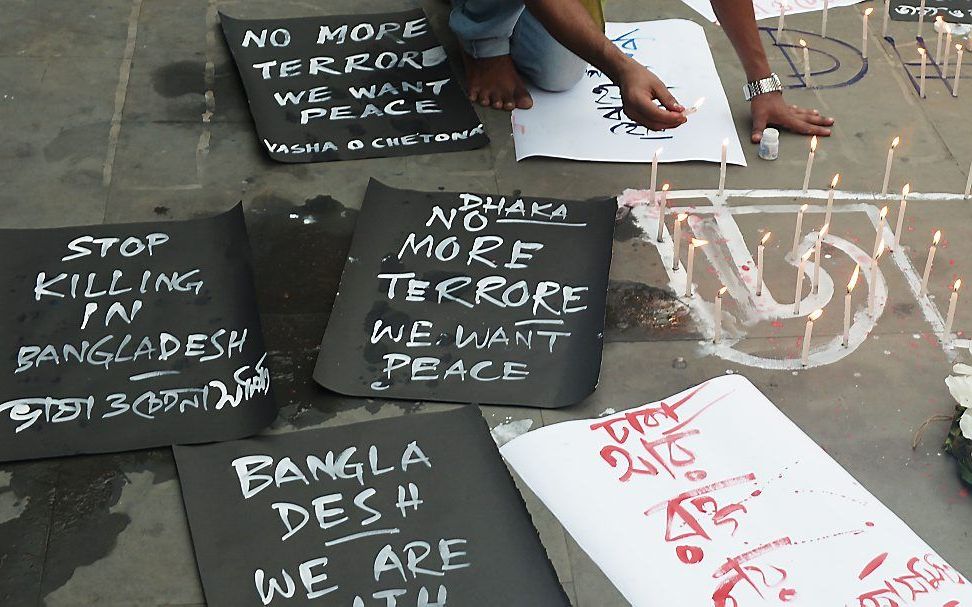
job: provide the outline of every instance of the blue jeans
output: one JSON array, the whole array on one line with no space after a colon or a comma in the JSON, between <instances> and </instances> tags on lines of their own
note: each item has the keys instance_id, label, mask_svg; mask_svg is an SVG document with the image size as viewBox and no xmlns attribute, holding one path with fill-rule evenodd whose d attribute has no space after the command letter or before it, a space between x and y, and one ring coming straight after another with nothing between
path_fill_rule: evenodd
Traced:
<instances>
[{"instance_id":1,"label":"blue jeans","mask_svg":"<svg viewBox=\"0 0 972 607\"><path fill-rule=\"evenodd\" d=\"M587 63L556 41L544 27L524 6L523 0L454 0L449 23L464 49L472 58L485 58L510 55L519 72L527 78L536 86L547 91L558 92L572 88L583 77Z\"/></svg>"}]
</instances>

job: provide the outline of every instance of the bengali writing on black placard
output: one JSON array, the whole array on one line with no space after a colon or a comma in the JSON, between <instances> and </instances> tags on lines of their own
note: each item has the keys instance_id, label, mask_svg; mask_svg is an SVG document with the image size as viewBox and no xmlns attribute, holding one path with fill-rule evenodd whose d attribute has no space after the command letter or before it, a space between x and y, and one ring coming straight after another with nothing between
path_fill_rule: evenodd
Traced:
<instances>
[{"instance_id":1,"label":"bengali writing on black placard","mask_svg":"<svg viewBox=\"0 0 972 607\"><path fill-rule=\"evenodd\" d=\"M947 23L963 23L968 24L972 23L972 0L926 0L924 8L925 21L929 23L929 29L925 33L925 37L937 35L931 26L937 17L941 16ZM890 15L893 20L904 21L918 21L919 16L922 12L922 4L920 0L892 0L890 6Z\"/></svg>"},{"instance_id":2,"label":"bengali writing on black placard","mask_svg":"<svg viewBox=\"0 0 972 607\"><path fill-rule=\"evenodd\" d=\"M240 20L220 14L223 31L243 81L261 145L274 160L285 162L311 162L467 150L484 146L488 141L477 115L456 80L445 53L421 9L393 13L280 19Z\"/></svg>"},{"instance_id":3,"label":"bengali writing on black placard","mask_svg":"<svg viewBox=\"0 0 972 607\"><path fill-rule=\"evenodd\" d=\"M215 607L332 605L336 607L559 606L568 605L523 504L476 408L410 416L197 447L176 447L176 459L207 604Z\"/></svg>"},{"instance_id":4,"label":"bengali writing on black placard","mask_svg":"<svg viewBox=\"0 0 972 607\"><path fill-rule=\"evenodd\" d=\"M243 437L264 427L276 416L252 281L248 241L240 205L216 217L196 220L67 228L0 231L0 272L5 286L0 331L8 352L0 383L0 461L85 453L120 451L185 442L198 442Z\"/></svg>"},{"instance_id":5,"label":"bengali writing on black placard","mask_svg":"<svg viewBox=\"0 0 972 607\"><path fill-rule=\"evenodd\" d=\"M427 193L393 189L372 181L359 217L337 300L329 320L315 374L317 382L338 392L356 395L555 407L576 403L593 391L599 374L607 281L610 264L615 207L611 200L572 201L472 193Z\"/></svg>"}]
</instances>

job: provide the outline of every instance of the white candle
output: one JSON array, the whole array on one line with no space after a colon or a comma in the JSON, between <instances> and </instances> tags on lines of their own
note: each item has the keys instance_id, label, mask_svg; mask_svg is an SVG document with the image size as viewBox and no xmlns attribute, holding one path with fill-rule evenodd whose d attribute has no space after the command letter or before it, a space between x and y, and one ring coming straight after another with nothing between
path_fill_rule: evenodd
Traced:
<instances>
[{"instance_id":1,"label":"white candle","mask_svg":"<svg viewBox=\"0 0 972 607\"><path fill-rule=\"evenodd\" d=\"M868 307L868 313L873 319L876 311L876 291L879 263L885 249L883 240L882 240L872 260L871 267L871 275L869 288Z\"/></svg>"},{"instance_id":2,"label":"white candle","mask_svg":"<svg viewBox=\"0 0 972 607\"><path fill-rule=\"evenodd\" d=\"M882 38L887 37L887 33L889 21L890 9L890 0L885 0L884 4L884 8L882 28Z\"/></svg>"},{"instance_id":3,"label":"white candle","mask_svg":"<svg viewBox=\"0 0 972 607\"><path fill-rule=\"evenodd\" d=\"M763 279L764 257L765 244L771 236L771 232L766 232L758 246L757 253L757 278L756 295L760 297L762 293Z\"/></svg>"},{"instance_id":4,"label":"white candle","mask_svg":"<svg viewBox=\"0 0 972 607\"><path fill-rule=\"evenodd\" d=\"M784 27L786 5L782 3L780 5L780 14L777 31L777 36L781 38Z\"/></svg>"},{"instance_id":5,"label":"white candle","mask_svg":"<svg viewBox=\"0 0 972 607\"><path fill-rule=\"evenodd\" d=\"M943 343L948 343L951 339L951 331L954 319L959 291L962 283L961 279L957 279L953 285L953 287L948 310L942 339Z\"/></svg>"},{"instance_id":6,"label":"white candle","mask_svg":"<svg viewBox=\"0 0 972 607\"><path fill-rule=\"evenodd\" d=\"M852 293L856 285L860 271L860 266L858 263L848 283L845 296L844 315L844 325L842 345L846 348L849 344L849 334L851 322L852 302Z\"/></svg>"},{"instance_id":7,"label":"white candle","mask_svg":"<svg viewBox=\"0 0 972 607\"><path fill-rule=\"evenodd\" d=\"M927 54L924 48L919 47L918 51L921 61L919 85L919 94L921 98L925 98L925 88L927 69Z\"/></svg>"},{"instance_id":8,"label":"white candle","mask_svg":"<svg viewBox=\"0 0 972 607\"><path fill-rule=\"evenodd\" d=\"M799 43L802 48L804 68L804 82L808 87L810 82L811 76L811 72L809 56L809 50L806 41L800 38Z\"/></svg>"},{"instance_id":9,"label":"white candle","mask_svg":"<svg viewBox=\"0 0 972 607\"><path fill-rule=\"evenodd\" d=\"M727 154L729 139L725 138L722 142L721 155L721 160L719 184L719 189L718 193L720 197L723 195L725 186L727 163Z\"/></svg>"},{"instance_id":10,"label":"white candle","mask_svg":"<svg viewBox=\"0 0 972 607\"><path fill-rule=\"evenodd\" d=\"M802 289L805 267L805 265L813 251L813 249L809 250L801 257L798 265L795 292L794 315L799 315L803 296Z\"/></svg>"},{"instance_id":11,"label":"white candle","mask_svg":"<svg viewBox=\"0 0 972 607\"><path fill-rule=\"evenodd\" d=\"M906 184L902 189L901 197L897 219L894 242L896 247L900 248L903 228L903 221L907 206L907 197L910 192L910 184Z\"/></svg>"},{"instance_id":12,"label":"white candle","mask_svg":"<svg viewBox=\"0 0 972 607\"><path fill-rule=\"evenodd\" d=\"M813 275L811 292L815 294L819 292L819 281L821 264L822 250L822 244L829 228L829 224L824 224L819 231L814 251L815 263Z\"/></svg>"},{"instance_id":13,"label":"white candle","mask_svg":"<svg viewBox=\"0 0 972 607\"><path fill-rule=\"evenodd\" d=\"M935 59L936 63L941 63L942 44L944 35L943 18L941 15L935 17L935 24L934 29L938 32Z\"/></svg>"},{"instance_id":14,"label":"white candle","mask_svg":"<svg viewBox=\"0 0 972 607\"><path fill-rule=\"evenodd\" d=\"M792 249L791 253L795 258L800 240L802 236L802 227L804 215L808 208L808 204L803 204L800 208L797 217Z\"/></svg>"},{"instance_id":15,"label":"white candle","mask_svg":"<svg viewBox=\"0 0 972 607\"><path fill-rule=\"evenodd\" d=\"M868 35L868 25L869 17L873 12L873 8L868 8L863 12L862 43L862 57L866 60L868 53Z\"/></svg>"},{"instance_id":16,"label":"white candle","mask_svg":"<svg viewBox=\"0 0 972 607\"><path fill-rule=\"evenodd\" d=\"M808 189L812 168L815 156L815 152L817 145L817 136L812 136L810 143L810 150L808 156L802 190L805 194L808 190Z\"/></svg>"},{"instance_id":17,"label":"white candle","mask_svg":"<svg viewBox=\"0 0 972 607\"><path fill-rule=\"evenodd\" d=\"M937 246L941 237L941 230L939 230L934 234L932 246L930 246L922 278L920 293L921 297L927 295L927 288L931 270L933 266L934 260L937 250Z\"/></svg>"},{"instance_id":18,"label":"white candle","mask_svg":"<svg viewBox=\"0 0 972 607\"><path fill-rule=\"evenodd\" d=\"M723 286L717 294L715 302L714 319L715 323L714 336L714 342L718 344L721 340L722 328L722 305L723 297L728 287Z\"/></svg>"},{"instance_id":19,"label":"white candle","mask_svg":"<svg viewBox=\"0 0 972 607\"><path fill-rule=\"evenodd\" d=\"M686 277L685 296L690 298L693 294L693 283L692 278L694 267L694 257L696 248L706 245L708 241L692 238L688 250L688 255L686 267Z\"/></svg>"},{"instance_id":20,"label":"white candle","mask_svg":"<svg viewBox=\"0 0 972 607\"><path fill-rule=\"evenodd\" d=\"M681 213L677 215L674 227L674 255L672 269L674 271L679 269L680 261L680 246L682 227L683 222L687 219L687 213Z\"/></svg>"},{"instance_id":21,"label":"white candle","mask_svg":"<svg viewBox=\"0 0 972 607\"><path fill-rule=\"evenodd\" d=\"M657 241L662 243L663 237L663 232L665 225L665 218L667 207L667 194L670 186L667 182L662 187L659 198L659 211L657 234Z\"/></svg>"},{"instance_id":22,"label":"white candle","mask_svg":"<svg viewBox=\"0 0 972 607\"><path fill-rule=\"evenodd\" d=\"M882 188L882 195L887 195L891 171L895 150L900 141L900 137L896 136L892 141L888 152Z\"/></svg>"},{"instance_id":23,"label":"white candle","mask_svg":"<svg viewBox=\"0 0 972 607\"><path fill-rule=\"evenodd\" d=\"M920 37L922 36L924 20L925 11L926 7L926 0L921 0L919 10L918 27L917 36Z\"/></svg>"},{"instance_id":24,"label":"white candle","mask_svg":"<svg viewBox=\"0 0 972 607\"><path fill-rule=\"evenodd\" d=\"M972 164L970 164L967 180L966 186L964 191L964 195L967 199L972 193Z\"/></svg>"},{"instance_id":25,"label":"white candle","mask_svg":"<svg viewBox=\"0 0 972 607\"><path fill-rule=\"evenodd\" d=\"M953 84L952 93L954 97L958 97L958 92L961 74L961 71L964 53L964 47L960 44L956 44L957 55L956 64Z\"/></svg>"},{"instance_id":26,"label":"white candle","mask_svg":"<svg viewBox=\"0 0 972 607\"><path fill-rule=\"evenodd\" d=\"M838 172L833 178L828 193L828 199L824 223L831 224L831 218L834 201L835 189L839 181L840 175Z\"/></svg>"},{"instance_id":27,"label":"white candle","mask_svg":"<svg viewBox=\"0 0 972 607\"><path fill-rule=\"evenodd\" d=\"M827 36L828 15L829 11L829 0L824 0L823 4L823 8L821 28L821 37L826 38Z\"/></svg>"},{"instance_id":28,"label":"white candle","mask_svg":"<svg viewBox=\"0 0 972 607\"><path fill-rule=\"evenodd\" d=\"M684 114L687 115L693 114L698 112L705 103L706 98L703 96L698 99L693 105L684 111Z\"/></svg>"},{"instance_id":29,"label":"white candle","mask_svg":"<svg viewBox=\"0 0 972 607\"><path fill-rule=\"evenodd\" d=\"M879 222L877 227L875 241L873 250L876 256L879 248L884 246L884 233L888 211L888 207L886 206L882 208L880 213Z\"/></svg>"},{"instance_id":30,"label":"white candle","mask_svg":"<svg viewBox=\"0 0 972 607\"><path fill-rule=\"evenodd\" d=\"M818 309L809 316L807 321L804 338L801 361L803 366L808 366L809 362L809 356L810 344L814 323L822 314L822 310Z\"/></svg>"},{"instance_id":31,"label":"white candle","mask_svg":"<svg viewBox=\"0 0 972 607\"><path fill-rule=\"evenodd\" d=\"M661 146L655 150L652 159L649 194L649 203L651 204L655 203L656 184L659 156L662 151Z\"/></svg>"},{"instance_id":32,"label":"white candle","mask_svg":"<svg viewBox=\"0 0 972 607\"><path fill-rule=\"evenodd\" d=\"M951 25L945 22L946 32L944 55L942 61L942 67L941 69L943 78L947 75L949 61L952 43Z\"/></svg>"}]
</instances>

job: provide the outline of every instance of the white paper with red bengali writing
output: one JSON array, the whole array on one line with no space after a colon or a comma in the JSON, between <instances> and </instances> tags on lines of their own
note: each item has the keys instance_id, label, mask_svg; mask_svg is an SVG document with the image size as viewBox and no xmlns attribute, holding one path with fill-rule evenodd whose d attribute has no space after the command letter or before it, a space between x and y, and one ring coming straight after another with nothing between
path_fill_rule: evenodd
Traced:
<instances>
[{"instance_id":1,"label":"white paper with red bengali writing","mask_svg":"<svg viewBox=\"0 0 972 607\"><path fill-rule=\"evenodd\" d=\"M824 0L788 0L784 1L778 0L753 0L754 11L757 20L779 17L781 4L785 6L787 15L818 11L822 11L824 7ZM717 21L709 0L681 0L687 5L713 23ZM829 9L848 6L861 2L863 0L830 0ZM831 14L828 18L846 18L841 11L835 15Z\"/></svg>"},{"instance_id":2,"label":"white paper with red bengali writing","mask_svg":"<svg viewBox=\"0 0 972 607\"><path fill-rule=\"evenodd\" d=\"M669 399L602 418L566 422L536 430L511 441L501 449L503 456L635 607L801 605L811 607L955 607L972 603L972 584L954 570L895 515L868 492L742 376L718 377ZM716 525L711 503L699 503L710 514L700 514L689 499L682 503L710 539L697 535L666 542L666 511L670 498L730 479L743 481L703 494L715 499L717 511L739 503L745 510L722 511ZM649 470L638 457L653 465L658 474L632 473L627 482L618 480L627 469L626 458L618 449L624 449L640 469ZM693 532L683 518L673 517L672 538ZM667 440L654 449L660 458L652 458L640 441ZM631 418L642 424L643 435L624 419L635 410L642 413ZM727 596L724 584L738 580ZM747 553L755 553L749 561L737 558ZM753 583L739 576L739 566ZM659 511L643 514L659 503ZM713 576L722 567L727 575ZM612 427L619 444L605 426ZM702 560L691 564L702 550ZM713 598L721 587L722 599Z\"/></svg>"}]
</instances>

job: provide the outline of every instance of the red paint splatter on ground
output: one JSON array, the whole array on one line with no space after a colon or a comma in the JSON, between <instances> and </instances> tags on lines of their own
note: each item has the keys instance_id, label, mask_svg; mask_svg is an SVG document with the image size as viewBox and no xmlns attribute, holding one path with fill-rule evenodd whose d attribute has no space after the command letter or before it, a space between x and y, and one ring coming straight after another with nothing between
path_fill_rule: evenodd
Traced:
<instances>
[{"instance_id":1,"label":"red paint splatter on ground","mask_svg":"<svg viewBox=\"0 0 972 607\"><path fill-rule=\"evenodd\" d=\"M778 321L774 321L770 324L775 328L781 328L784 326L783 325L782 321L780 321L776 320Z\"/></svg>"},{"instance_id":2,"label":"red paint splatter on ground","mask_svg":"<svg viewBox=\"0 0 972 607\"><path fill-rule=\"evenodd\" d=\"M868 527L874 527L875 525L873 522L869 521L868 521L864 524Z\"/></svg>"},{"instance_id":3,"label":"red paint splatter on ground","mask_svg":"<svg viewBox=\"0 0 972 607\"><path fill-rule=\"evenodd\" d=\"M955 263L955 259L950 259L949 261L949 265L952 266L954 266L956 262Z\"/></svg>"},{"instance_id":4,"label":"red paint splatter on ground","mask_svg":"<svg viewBox=\"0 0 972 607\"><path fill-rule=\"evenodd\" d=\"M742 270L747 272L751 270L750 269L748 265L742 265L741 268Z\"/></svg>"}]
</instances>

